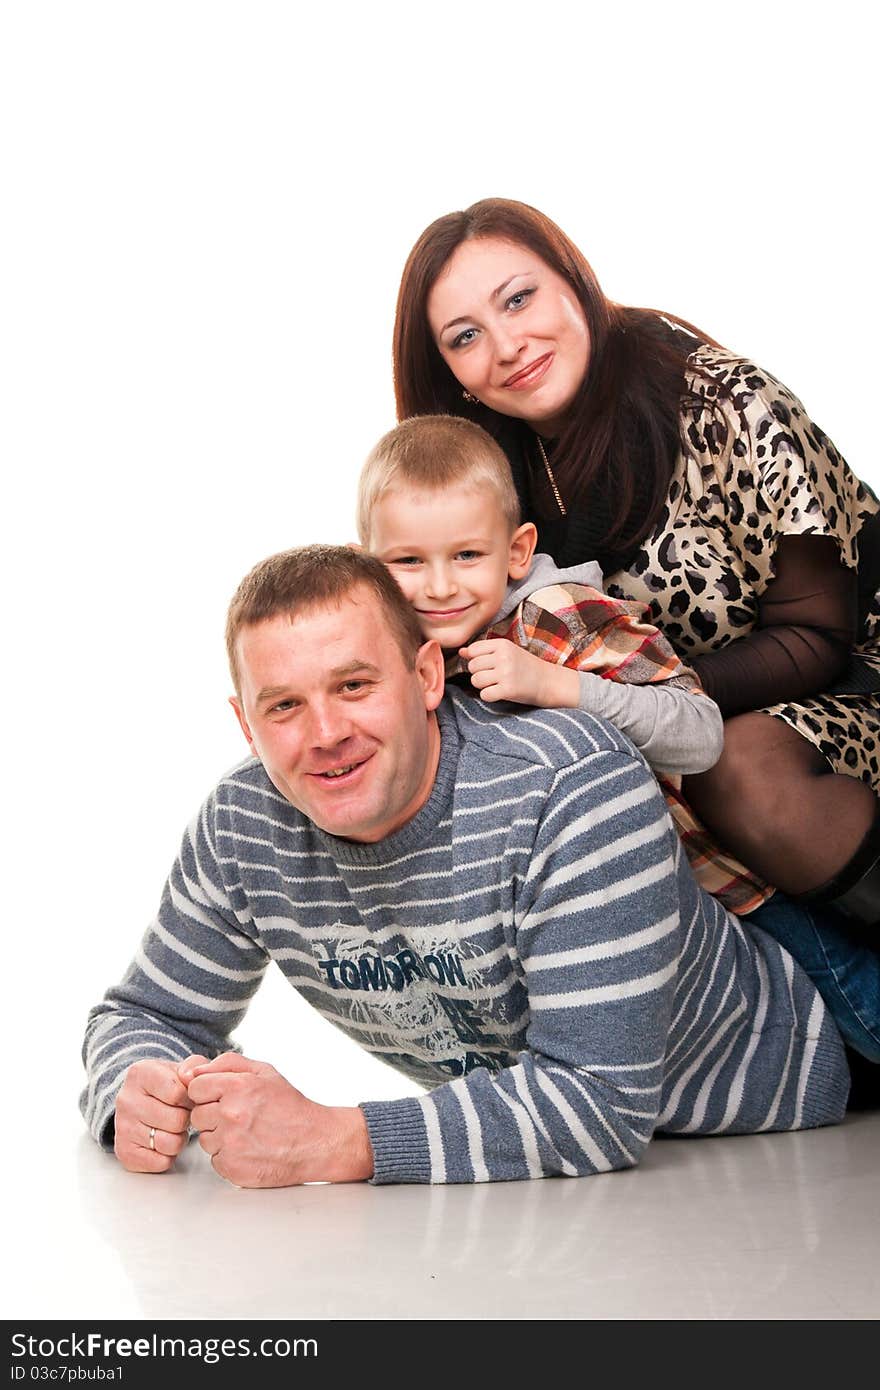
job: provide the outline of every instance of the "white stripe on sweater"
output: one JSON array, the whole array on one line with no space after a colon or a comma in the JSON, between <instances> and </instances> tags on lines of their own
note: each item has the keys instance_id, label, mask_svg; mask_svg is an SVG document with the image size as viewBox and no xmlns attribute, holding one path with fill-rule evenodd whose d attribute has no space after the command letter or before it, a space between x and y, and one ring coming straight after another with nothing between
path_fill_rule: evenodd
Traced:
<instances>
[{"instance_id":1,"label":"white stripe on sweater","mask_svg":"<svg viewBox=\"0 0 880 1390\"><path fill-rule=\"evenodd\" d=\"M649 994L659 989L676 974L678 960L673 960L660 970L631 980L617 981L611 984L566 992L562 991L554 994L537 995L530 992L530 1005L533 1013L541 1009L550 1010L580 1008Z\"/></svg>"}]
</instances>

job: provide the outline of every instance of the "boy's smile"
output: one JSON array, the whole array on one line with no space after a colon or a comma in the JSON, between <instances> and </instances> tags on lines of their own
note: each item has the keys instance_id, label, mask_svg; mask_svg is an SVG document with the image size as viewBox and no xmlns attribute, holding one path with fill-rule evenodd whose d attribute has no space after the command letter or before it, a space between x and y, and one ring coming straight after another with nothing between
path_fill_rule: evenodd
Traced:
<instances>
[{"instance_id":1,"label":"boy's smile","mask_svg":"<svg viewBox=\"0 0 880 1390\"><path fill-rule=\"evenodd\" d=\"M488 626L501 606L509 579L520 579L528 572L536 533L532 525L520 526L512 536L495 494L490 489L461 483L436 490L403 486L389 491L374 505L371 518L370 549L390 570L416 611L425 637L436 639L446 651L456 651Z\"/></svg>"}]
</instances>

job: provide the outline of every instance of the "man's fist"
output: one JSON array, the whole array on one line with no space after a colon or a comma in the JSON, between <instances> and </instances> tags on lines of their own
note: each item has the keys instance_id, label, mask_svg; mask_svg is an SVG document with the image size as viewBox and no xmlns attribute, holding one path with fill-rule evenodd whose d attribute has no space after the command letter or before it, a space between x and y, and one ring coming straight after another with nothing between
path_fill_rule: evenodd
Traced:
<instances>
[{"instance_id":1,"label":"man's fist","mask_svg":"<svg viewBox=\"0 0 880 1390\"><path fill-rule=\"evenodd\" d=\"M155 1173L168 1171L186 1144L191 1105L185 1085L178 1075L178 1065L171 1061L150 1059L136 1062L128 1070L116 1101L114 1146L117 1159L130 1171ZM202 1057L187 1059L197 1065L207 1061Z\"/></svg>"},{"instance_id":2,"label":"man's fist","mask_svg":"<svg viewBox=\"0 0 880 1390\"><path fill-rule=\"evenodd\" d=\"M271 1066L229 1051L210 1063L192 1067L189 1061L181 1067L181 1075L189 1076L188 1095L193 1108L188 1120L199 1131L201 1147L209 1154L216 1173L240 1187L281 1187L313 1181L357 1181L373 1176L373 1156L362 1111L355 1107L327 1107L311 1102Z\"/></svg>"}]
</instances>

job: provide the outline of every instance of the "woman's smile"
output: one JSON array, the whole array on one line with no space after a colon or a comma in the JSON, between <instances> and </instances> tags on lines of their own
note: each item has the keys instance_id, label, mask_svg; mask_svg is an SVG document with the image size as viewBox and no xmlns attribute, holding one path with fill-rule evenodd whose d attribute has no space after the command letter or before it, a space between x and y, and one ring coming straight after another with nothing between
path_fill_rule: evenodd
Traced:
<instances>
[{"instance_id":1,"label":"woman's smile","mask_svg":"<svg viewBox=\"0 0 880 1390\"><path fill-rule=\"evenodd\" d=\"M553 361L554 353L545 354L504 381L503 386L508 389L520 390L529 388L542 380Z\"/></svg>"}]
</instances>

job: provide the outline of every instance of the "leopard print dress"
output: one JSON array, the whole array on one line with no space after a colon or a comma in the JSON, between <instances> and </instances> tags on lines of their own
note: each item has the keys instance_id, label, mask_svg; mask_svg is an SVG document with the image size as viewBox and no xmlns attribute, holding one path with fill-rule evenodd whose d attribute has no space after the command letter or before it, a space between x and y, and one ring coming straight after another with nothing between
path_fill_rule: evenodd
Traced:
<instances>
[{"instance_id":1,"label":"leopard print dress","mask_svg":"<svg viewBox=\"0 0 880 1390\"><path fill-rule=\"evenodd\" d=\"M858 531L880 506L868 488L857 479L832 444L810 420L798 399L768 373L726 351L703 345L689 359L701 372L688 371L681 423L682 442L663 514L629 568L606 577L606 590L615 597L648 603L653 619L684 659L723 647L754 628L760 598L773 577L776 546L780 535L811 534L835 537L845 566L858 566ZM863 677L850 693L820 693L801 701L770 705L763 711L783 719L820 750L835 771L859 777L880 792L880 591L873 596L853 654Z\"/></svg>"}]
</instances>

